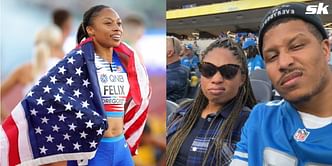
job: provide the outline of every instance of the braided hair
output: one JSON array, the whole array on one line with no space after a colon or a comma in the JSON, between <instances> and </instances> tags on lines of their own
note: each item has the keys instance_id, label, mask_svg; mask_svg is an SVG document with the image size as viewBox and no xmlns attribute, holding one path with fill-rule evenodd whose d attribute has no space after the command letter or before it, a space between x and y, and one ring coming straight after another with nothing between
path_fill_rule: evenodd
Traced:
<instances>
[{"instance_id":1,"label":"braided hair","mask_svg":"<svg viewBox=\"0 0 332 166\"><path fill-rule=\"evenodd\" d=\"M93 7L92 7L84 13L83 18L83 20L78 29L76 39L77 44L79 44L84 38L88 38L89 36L86 30L86 27L92 25L92 22L93 18L97 16L101 10L107 8L111 8L108 6L102 5L98 5Z\"/></svg>"},{"instance_id":2,"label":"braided hair","mask_svg":"<svg viewBox=\"0 0 332 166\"><path fill-rule=\"evenodd\" d=\"M204 59L208 52L212 51L215 48L226 48L232 51L233 54L236 58L241 64L241 68L242 74L246 76L245 82L240 88L237 94L229 103L233 105L231 112L227 118L220 127L215 140L213 143L214 145L209 147L204 157L202 165L206 165L208 160L208 156L212 155L216 158L216 163L213 165L222 165L222 158L221 153L223 145L225 141L230 141L226 143L230 143L232 135L232 131L238 117L244 106L251 108L256 104L256 100L253 94L248 76L248 70L247 65L246 58L243 51L240 46L230 39L218 39L212 43L203 51L202 55L202 59ZM174 163L181 147L184 141L192 129L196 121L201 115L204 108L208 105L208 101L207 97L203 93L201 89L200 89L198 94L189 108L187 114L185 114L183 121L183 125L172 137L168 144L166 155L167 156L166 161L167 166L172 166ZM213 149L213 154L211 153Z\"/></svg>"}]
</instances>

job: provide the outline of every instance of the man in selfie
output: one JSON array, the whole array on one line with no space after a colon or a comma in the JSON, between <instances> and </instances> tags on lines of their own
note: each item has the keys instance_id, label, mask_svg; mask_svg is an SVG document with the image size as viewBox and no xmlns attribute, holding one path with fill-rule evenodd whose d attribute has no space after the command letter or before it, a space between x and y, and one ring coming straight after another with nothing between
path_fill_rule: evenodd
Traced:
<instances>
[{"instance_id":1,"label":"man in selfie","mask_svg":"<svg viewBox=\"0 0 332 166\"><path fill-rule=\"evenodd\" d=\"M256 105L252 111L242 131L241 140L238 144L231 165L274 165L278 166L315 165L332 165L332 159L332 72L329 68L328 63L330 59L330 46L327 35L318 14L305 14L306 10L306 5L301 3L287 3L279 6L270 10L263 20L260 27L259 40L259 51L263 56L266 66L267 73L276 89L284 99L280 101L273 101Z\"/></svg>"}]
</instances>

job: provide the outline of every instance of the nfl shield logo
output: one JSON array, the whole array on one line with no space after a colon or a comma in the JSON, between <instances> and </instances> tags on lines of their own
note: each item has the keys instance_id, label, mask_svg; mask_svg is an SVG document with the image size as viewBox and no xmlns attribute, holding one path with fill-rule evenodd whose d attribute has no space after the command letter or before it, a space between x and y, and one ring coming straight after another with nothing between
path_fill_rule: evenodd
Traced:
<instances>
[{"instance_id":1,"label":"nfl shield logo","mask_svg":"<svg viewBox=\"0 0 332 166\"><path fill-rule=\"evenodd\" d=\"M297 129L297 130L294 135L294 139L299 142L304 142L307 138L309 136L310 132L306 131L306 129Z\"/></svg>"}]
</instances>

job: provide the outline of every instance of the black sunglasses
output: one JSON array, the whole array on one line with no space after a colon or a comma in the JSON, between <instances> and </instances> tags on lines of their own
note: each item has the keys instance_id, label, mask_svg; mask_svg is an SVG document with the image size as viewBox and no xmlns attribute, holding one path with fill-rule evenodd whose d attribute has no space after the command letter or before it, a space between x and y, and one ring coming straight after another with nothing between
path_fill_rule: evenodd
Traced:
<instances>
[{"instance_id":1,"label":"black sunglasses","mask_svg":"<svg viewBox=\"0 0 332 166\"><path fill-rule=\"evenodd\" d=\"M218 67L211 63L205 62L203 62L199 64L199 70L204 77L209 78L213 77L218 71L219 71L221 75L222 75L224 79L230 80L234 78L238 72L239 68L240 70L240 65L234 64L226 64Z\"/></svg>"}]
</instances>

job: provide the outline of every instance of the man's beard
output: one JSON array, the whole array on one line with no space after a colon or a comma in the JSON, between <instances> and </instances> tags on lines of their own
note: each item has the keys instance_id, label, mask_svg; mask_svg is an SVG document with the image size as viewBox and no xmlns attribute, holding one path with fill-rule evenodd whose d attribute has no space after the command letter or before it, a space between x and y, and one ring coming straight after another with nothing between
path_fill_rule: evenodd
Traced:
<instances>
[{"instance_id":1,"label":"man's beard","mask_svg":"<svg viewBox=\"0 0 332 166\"><path fill-rule=\"evenodd\" d=\"M321 76L318 83L314 85L314 86L308 93L298 97L297 98L288 100L287 98L284 98L293 104L297 105L298 104L304 104L306 102L310 101L312 98L313 97L317 95L321 92L322 92L325 87L325 85L326 87L328 82L327 77L322 74L321 75Z\"/></svg>"}]
</instances>

